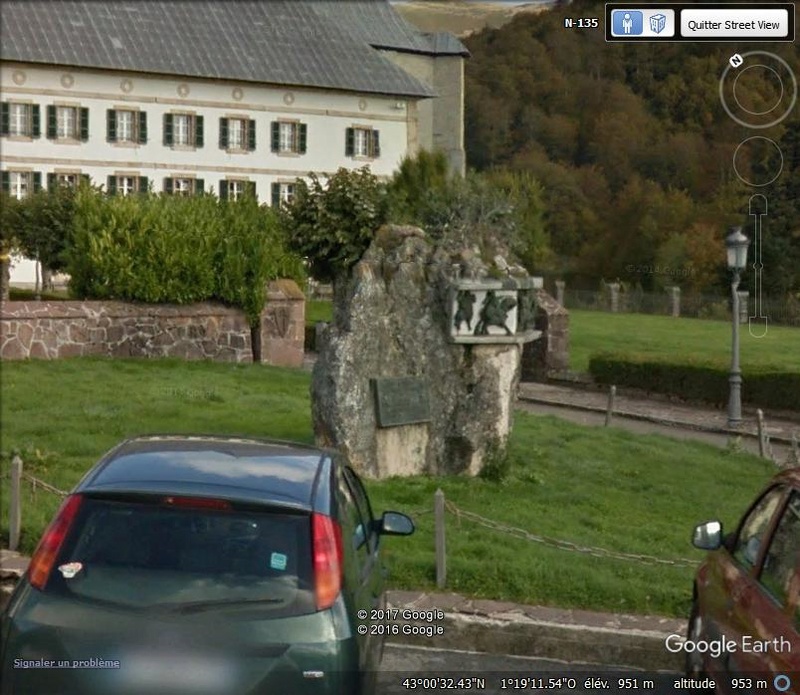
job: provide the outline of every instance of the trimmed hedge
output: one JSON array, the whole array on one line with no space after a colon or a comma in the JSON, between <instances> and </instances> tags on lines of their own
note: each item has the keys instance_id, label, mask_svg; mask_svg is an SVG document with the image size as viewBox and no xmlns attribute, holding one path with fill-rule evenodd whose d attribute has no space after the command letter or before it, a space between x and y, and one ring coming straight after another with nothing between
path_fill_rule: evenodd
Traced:
<instances>
[{"instance_id":1,"label":"trimmed hedge","mask_svg":"<svg viewBox=\"0 0 800 695\"><path fill-rule=\"evenodd\" d=\"M589 371L596 382L602 384L624 386L677 396L681 398L710 402L722 407L728 402L730 365L722 361L700 361L689 359L674 362L658 356L626 353L597 353L590 358ZM743 370L742 401L753 406L779 410L800 410L800 372L788 372L766 366L751 368L745 366Z\"/></svg>"},{"instance_id":2,"label":"trimmed hedge","mask_svg":"<svg viewBox=\"0 0 800 695\"><path fill-rule=\"evenodd\" d=\"M305 277L302 258L287 249L278 214L271 207L259 206L255 198L247 196L236 201L218 199L207 194L189 197L163 195L108 196L88 187L81 187L76 197L67 270L71 277L70 293L80 298L183 304L209 300L216 300L243 309L253 327L257 325L266 299L267 281L283 277L295 279L302 283Z\"/></svg>"}]
</instances>

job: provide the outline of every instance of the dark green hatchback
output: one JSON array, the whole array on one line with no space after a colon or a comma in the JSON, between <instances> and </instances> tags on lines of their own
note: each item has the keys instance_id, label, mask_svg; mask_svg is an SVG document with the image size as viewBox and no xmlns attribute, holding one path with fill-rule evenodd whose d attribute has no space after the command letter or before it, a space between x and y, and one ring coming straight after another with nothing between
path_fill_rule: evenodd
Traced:
<instances>
[{"instance_id":1,"label":"dark green hatchback","mask_svg":"<svg viewBox=\"0 0 800 695\"><path fill-rule=\"evenodd\" d=\"M409 535L414 527L408 516L390 511L375 519L362 481L335 454L292 443L210 437L155 437L128 440L110 452L85 476L65 502L41 540L27 571L0 619L1 695L274 695L351 695L372 693L383 647L382 637L363 629L371 612L384 606L384 569L380 559L380 535Z\"/></svg>"}]
</instances>

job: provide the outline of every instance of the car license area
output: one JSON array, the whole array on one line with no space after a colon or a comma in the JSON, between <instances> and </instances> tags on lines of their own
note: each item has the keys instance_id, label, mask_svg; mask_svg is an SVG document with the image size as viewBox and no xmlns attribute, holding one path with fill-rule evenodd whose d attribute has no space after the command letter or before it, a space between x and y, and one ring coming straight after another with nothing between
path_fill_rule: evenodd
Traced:
<instances>
[{"instance_id":1,"label":"car license area","mask_svg":"<svg viewBox=\"0 0 800 695\"><path fill-rule=\"evenodd\" d=\"M145 690L152 687L152 692L161 692L165 688L172 692L190 692L194 695L215 692L224 692L226 688L231 686L235 678L235 668L231 660L216 655L180 654L172 654L166 649L160 652L149 650L138 650L125 655L121 662L124 683L129 687Z\"/></svg>"}]
</instances>

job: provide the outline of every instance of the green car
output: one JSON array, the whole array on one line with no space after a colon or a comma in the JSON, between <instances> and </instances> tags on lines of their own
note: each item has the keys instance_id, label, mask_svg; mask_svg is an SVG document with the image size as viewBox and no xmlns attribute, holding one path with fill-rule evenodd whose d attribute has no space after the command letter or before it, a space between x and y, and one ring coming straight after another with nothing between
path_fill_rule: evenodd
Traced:
<instances>
[{"instance_id":1,"label":"green car","mask_svg":"<svg viewBox=\"0 0 800 695\"><path fill-rule=\"evenodd\" d=\"M384 606L384 570L379 553L382 535L410 535L415 528L409 516L390 511L375 519L362 481L336 454L293 443L211 437L156 436L125 441L96 464L65 501L37 547L26 573L0 619L0 691L1 695L305 695L373 694L384 638L369 628L369 617Z\"/></svg>"}]
</instances>

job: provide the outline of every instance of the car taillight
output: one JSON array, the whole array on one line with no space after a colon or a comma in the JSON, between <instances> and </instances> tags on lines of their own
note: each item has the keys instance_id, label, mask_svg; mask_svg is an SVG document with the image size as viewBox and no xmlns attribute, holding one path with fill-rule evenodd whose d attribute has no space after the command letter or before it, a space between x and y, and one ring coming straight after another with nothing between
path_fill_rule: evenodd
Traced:
<instances>
[{"instance_id":1,"label":"car taillight","mask_svg":"<svg viewBox=\"0 0 800 695\"><path fill-rule=\"evenodd\" d=\"M174 507L194 509L217 510L231 510L231 504L226 500L207 498L202 498L179 496L168 496L163 499L164 504Z\"/></svg>"},{"instance_id":2,"label":"car taillight","mask_svg":"<svg viewBox=\"0 0 800 695\"><path fill-rule=\"evenodd\" d=\"M317 610L323 610L332 606L340 591L342 582L342 566L343 550L341 529L335 521L326 515L314 513L312 517L312 536L315 591Z\"/></svg>"},{"instance_id":3,"label":"car taillight","mask_svg":"<svg viewBox=\"0 0 800 695\"><path fill-rule=\"evenodd\" d=\"M28 576L31 585L40 590L44 589L63 543L76 516L83 499L80 495L72 495L67 497L41 539L33 555L28 568Z\"/></svg>"}]
</instances>

